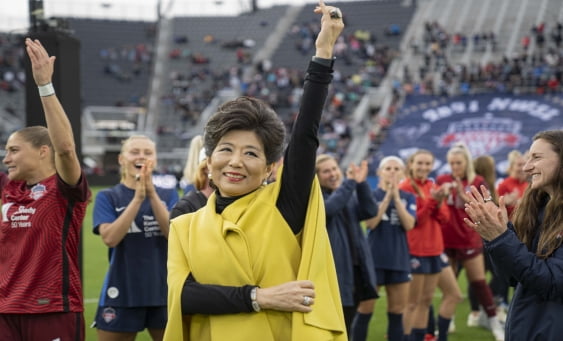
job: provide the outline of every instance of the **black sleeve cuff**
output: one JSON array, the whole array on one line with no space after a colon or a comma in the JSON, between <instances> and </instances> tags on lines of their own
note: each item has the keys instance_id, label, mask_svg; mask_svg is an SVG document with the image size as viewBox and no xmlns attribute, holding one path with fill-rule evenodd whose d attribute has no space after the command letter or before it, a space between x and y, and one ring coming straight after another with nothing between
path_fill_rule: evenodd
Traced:
<instances>
[{"instance_id":1,"label":"black sleeve cuff","mask_svg":"<svg viewBox=\"0 0 563 341\"><path fill-rule=\"evenodd\" d=\"M226 314L247 313L254 312L250 296L250 292L254 286L248 285L238 287L202 284L198 283L190 273L184 285L181 296L181 309L183 315L200 314L215 315Z\"/></svg>"},{"instance_id":2,"label":"black sleeve cuff","mask_svg":"<svg viewBox=\"0 0 563 341\"><path fill-rule=\"evenodd\" d=\"M332 76L333 70L331 66L327 66L320 63L312 60L309 64L306 75L305 79L316 83L325 84L330 84L332 80Z\"/></svg>"},{"instance_id":3,"label":"black sleeve cuff","mask_svg":"<svg viewBox=\"0 0 563 341\"><path fill-rule=\"evenodd\" d=\"M315 56L313 56L312 59L313 62L317 63L330 68L332 71L334 65L335 57L328 59Z\"/></svg>"}]
</instances>

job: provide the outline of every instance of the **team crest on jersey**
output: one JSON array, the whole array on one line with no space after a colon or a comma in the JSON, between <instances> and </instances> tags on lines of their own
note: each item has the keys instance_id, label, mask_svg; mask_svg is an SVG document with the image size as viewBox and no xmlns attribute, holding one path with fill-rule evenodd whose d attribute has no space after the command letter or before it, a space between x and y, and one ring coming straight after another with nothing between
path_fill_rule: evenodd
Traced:
<instances>
[{"instance_id":1,"label":"team crest on jersey","mask_svg":"<svg viewBox=\"0 0 563 341\"><path fill-rule=\"evenodd\" d=\"M40 184L37 184L31 188L30 197L35 200L37 200L43 196L46 192L46 186L42 184L38 183Z\"/></svg>"},{"instance_id":2,"label":"team crest on jersey","mask_svg":"<svg viewBox=\"0 0 563 341\"><path fill-rule=\"evenodd\" d=\"M109 323L114 320L117 316L116 317L116 312L114 308L110 307L106 307L102 312L102 316L103 320L107 323Z\"/></svg>"},{"instance_id":3,"label":"team crest on jersey","mask_svg":"<svg viewBox=\"0 0 563 341\"><path fill-rule=\"evenodd\" d=\"M410 262L411 266L412 269L416 269L420 267L421 265L420 261L418 260L420 259L415 258L411 258Z\"/></svg>"}]
</instances>

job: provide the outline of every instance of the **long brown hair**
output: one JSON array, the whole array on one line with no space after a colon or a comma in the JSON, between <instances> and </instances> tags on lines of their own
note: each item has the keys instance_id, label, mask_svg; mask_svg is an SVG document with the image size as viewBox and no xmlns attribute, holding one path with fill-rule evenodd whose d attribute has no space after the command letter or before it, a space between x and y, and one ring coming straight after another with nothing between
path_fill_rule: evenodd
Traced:
<instances>
[{"instance_id":1,"label":"long brown hair","mask_svg":"<svg viewBox=\"0 0 563 341\"><path fill-rule=\"evenodd\" d=\"M535 135L533 139L535 141L541 139L549 143L554 151L559 156L559 169L558 173L553 180L553 192L551 197L542 188L532 188L529 186L524 195L521 202L514 213L513 219L515 230L519 238L531 249L534 237L541 229L536 255L540 258L548 258L556 249L560 247L563 241L563 210L560 208L563 207L563 130L552 130L541 132ZM544 217L541 226L539 226L540 209L545 205Z\"/></svg>"},{"instance_id":2,"label":"long brown hair","mask_svg":"<svg viewBox=\"0 0 563 341\"><path fill-rule=\"evenodd\" d=\"M474 165L475 173L483 177L493 200L493 202L498 203L498 196L495 188L496 178L496 170L495 161L493 157L489 155L483 155L474 159Z\"/></svg>"}]
</instances>

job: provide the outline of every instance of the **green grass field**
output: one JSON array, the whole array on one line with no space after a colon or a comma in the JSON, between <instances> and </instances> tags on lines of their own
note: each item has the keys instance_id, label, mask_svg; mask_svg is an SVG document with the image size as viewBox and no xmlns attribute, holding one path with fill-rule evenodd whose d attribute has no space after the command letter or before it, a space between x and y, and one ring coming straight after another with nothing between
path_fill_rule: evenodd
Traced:
<instances>
[{"instance_id":1,"label":"green grass field","mask_svg":"<svg viewBox=\"0 0 563 341\"><path fill-rule=\"evenodd\" d=\"M95 329L89 327L93 320L101 287L107 268L107 248L102 242L100 237L92 233L92 216L93 202L88 207L87 215L84 222L83 237L83 268L84 288L85 310L86 332L86 341L97 340ZM466 321L469 311L468 300L464 300L457 308L455 319L456 329L455 333L450 334L449 340L456 341L494 340L490 332L481 328L466 328ZM386 307L384 291L382 292L382 297L378 300L369 331L368 339L374 341L385 340L384 336L387 322L386 317ZM137 340L142 341L152 340L146 331L138 335ZM460 284L462 288L462 293L466 293L466 283L464 273L460 277ZM94 199L97 191L101 188L94 187L92 190ZM437 307L440 300L437 293L435 301L435 307Z\"/></svg>"}]
</instances>

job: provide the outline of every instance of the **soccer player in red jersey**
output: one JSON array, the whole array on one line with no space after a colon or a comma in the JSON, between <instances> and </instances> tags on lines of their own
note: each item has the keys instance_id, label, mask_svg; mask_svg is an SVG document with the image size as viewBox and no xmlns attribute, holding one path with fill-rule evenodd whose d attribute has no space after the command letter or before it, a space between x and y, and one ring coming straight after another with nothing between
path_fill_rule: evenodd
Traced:
<instances>
[{"instance_id":1,"label":"soccer player in red jersey","mask_svg":"<svg viewBox=\"0 0 563 341\"><path fill-rule=\"evenodd\" d=\"M443 297L438 317L439 341L447 341L447 336L452 317L461 294L451 267L443 267L443 261L448 258L444 254L444 245L441 226L449 221L449 213L444 201L449 193L449 189L447 185L438 186L429 176L433 168L435 159L433 154L427 150L419 149L408 158L407 178L398 185L401 190L412 193L416 198L416 213L417 219L414 228L407 232L407 237L410 254L410 261L412 276L412 281L410 285L407 309L403 317L403 323L405 327L405 334L410 334L413 341L424 340L426 332L430 305L439 282L443 281L441 286Z\"/></svg>"},{"instance_id":2,"label":"soccer player in red jersey","mask_svg":"<svg viewBox=\"0 0 563 341\"><path fill-rule=\"evenodd\" d=\"M80 231L90 194L85 176L80 167L70 123L56 95L51 82L54 66L55 57L49 55L39 41L28 39L24 42L31 61L33 76L38 88L48 127L36 126L24 128L13 133L7 141L4 162L8 171L8 181L2 188L2 220L0 225L0 339L5 340L84 340L83 300L78 255Z\"/></svg>"},{"instance_id":3,"label":"soccer player in red jersey","mask_svg":"<svg viewBox=\"0 0 563 341\"><path fill-rule=\"evenodd\" d=\"M445 202L449 210L450 220L448 224L443 225L443 232L445 251L456 274L461 264L465 270L468 282L474 292L487 315L489 324L496 341L504 341L504 331L496 315L496 309L491 290L485 280L485 267L482 240L478 233L466 226L463 219L468 217L465 211L465 204L470 199L466 192L473 186L480 188L487 185L484 178L476 174L473 163L472 157L466 145L462 143L457 143L448 150L447 159L451 169L451 173L438 176L436 181L438 185L449 184L450 192Z\"/></svg>"}]
</instances>

